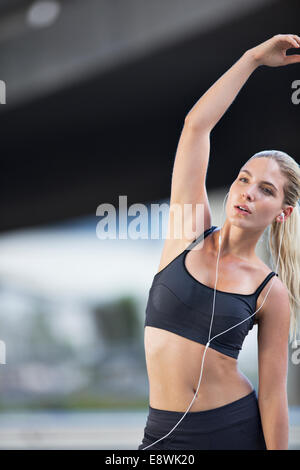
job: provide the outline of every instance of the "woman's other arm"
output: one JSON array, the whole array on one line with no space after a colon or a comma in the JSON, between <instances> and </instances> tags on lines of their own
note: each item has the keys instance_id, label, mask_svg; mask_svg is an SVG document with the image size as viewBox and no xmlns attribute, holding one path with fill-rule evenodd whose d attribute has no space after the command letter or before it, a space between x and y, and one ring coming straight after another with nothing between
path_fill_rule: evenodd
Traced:
<instances>
[{"instance_id":1,"label":"woman's other arm","mask_svg":"<svg viewBox=\"0 0 300 470\"><path fill-rule=\"evenodd\" d=\"M268 450L288 450L289 426L287 392L288 352L288 344L290 321L290 309L288 292L286 288L279 279L274 279L274 283L266 300L260 310L258 321L258 349L259 383L258 400L263 429L266 445Z\"/></svg>"}]
</instances>

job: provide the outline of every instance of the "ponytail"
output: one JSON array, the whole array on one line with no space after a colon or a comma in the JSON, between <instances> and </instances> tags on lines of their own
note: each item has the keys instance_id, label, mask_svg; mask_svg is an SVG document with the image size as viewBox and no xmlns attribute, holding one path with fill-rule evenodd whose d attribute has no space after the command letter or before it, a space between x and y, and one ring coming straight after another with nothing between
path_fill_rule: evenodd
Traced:
<instances>
[{"instance_id":1,"label":"ponytail","mask_svg":"<svg viewBox=\"0 0 300 470\"><path fill-rule=\"evenodd\" d=\"M280 252L278 266L278 275L288 290L291 310L290 341L295 340L299 331L300 315L300 251L299 247L300 233L300 219L299 204L297 204L290 215L282 224L275 221L269 227L269 247L271 252L273 269L275 268L275 260L277 260L279 248L279 244L282 234L283 229L284 231Z\"/></svg>"}]
</instances>

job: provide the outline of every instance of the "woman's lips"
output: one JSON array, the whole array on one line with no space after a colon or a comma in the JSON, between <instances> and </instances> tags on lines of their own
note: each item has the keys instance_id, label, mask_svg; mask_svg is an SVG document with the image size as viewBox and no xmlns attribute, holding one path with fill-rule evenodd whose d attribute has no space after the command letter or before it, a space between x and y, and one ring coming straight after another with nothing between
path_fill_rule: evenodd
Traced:
<instances>
[{"instance_id":1,"label":"woman's lips","mask_svg":"<svg viewBox=\"0 0 300 470\"><path fill-rule=\"evenodd\" d=\"M235 210L239 213L243 214L244 215L250 215L250 213L241 209L240 209L236 206L234 206Z\"/></svg>"}]
</instances>

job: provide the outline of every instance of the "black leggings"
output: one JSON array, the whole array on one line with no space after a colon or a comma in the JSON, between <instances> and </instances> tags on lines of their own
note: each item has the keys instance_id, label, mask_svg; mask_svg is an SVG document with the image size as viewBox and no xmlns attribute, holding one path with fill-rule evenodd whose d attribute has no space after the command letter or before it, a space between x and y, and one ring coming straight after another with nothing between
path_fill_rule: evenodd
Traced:
<instances>
[{"instance_id":1,"label":"black leggings","mask_svg":"<svg viewBox=\"0 0 300 470\"><path fill-rule=\"evenodd\" d=\"M242 398L220 407L208 410L196 412L188 412L183 419L170 435L152 446L145 450L225 450L266 450L266 446L263 433L256 392L253 389L251 393ZM137 450L142 450L171 431L171 430L184 414L184 412L171 411L156 409L149 406L149 412L142 442Z\"/></svg>"}]
</instances>

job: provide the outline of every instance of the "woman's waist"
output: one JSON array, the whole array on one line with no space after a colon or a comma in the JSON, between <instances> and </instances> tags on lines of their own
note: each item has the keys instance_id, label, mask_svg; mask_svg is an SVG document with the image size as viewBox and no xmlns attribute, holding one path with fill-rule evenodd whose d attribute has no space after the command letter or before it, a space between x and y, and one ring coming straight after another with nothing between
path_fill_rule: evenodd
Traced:
<instances>
[{"instance_id":1,"label":"woman's waist","mask_svg":"<svg viewBox=\"0 0 300 470\"><path fill-rule=\"evenodd\" d=\"M200 368L197 375L194 373L189 376L186 371L181 375L174 372L174 368L170 367L168 371L160 370L160 374L154 374L148 373L149 383L150 406L154 408L165 410L183 412L187 409L196 394L196 397L189 411L203 411L225 405L244 396L253 391L253 387L251 383L238 369L234 370L228 370L227 373L218 373L211 371L207 373L204 368L201 381L199 386L200 372Z\"/></svg>"}]
</instances>

